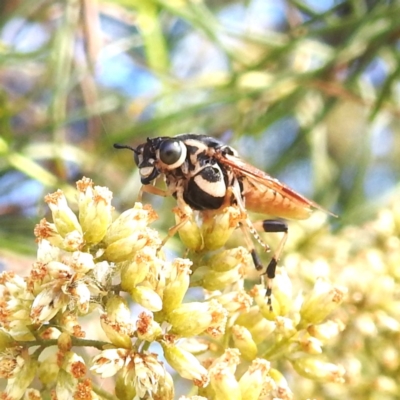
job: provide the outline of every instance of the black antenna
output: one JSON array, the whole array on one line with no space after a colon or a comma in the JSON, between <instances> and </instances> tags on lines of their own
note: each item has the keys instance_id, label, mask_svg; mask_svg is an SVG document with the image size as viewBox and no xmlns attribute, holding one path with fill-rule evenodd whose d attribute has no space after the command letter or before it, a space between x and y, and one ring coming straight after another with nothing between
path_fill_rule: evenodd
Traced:
<instances>
[{"instance_id":1,"label":"black antenna","mask_svg":"<svg viewBox=\"0 0 400 400\"><path fill-rule=\"evenodd\" d=\"M137 154L137 150L136 149L132 147L127 145L123 145L116 143L112 146L114 146L114 148L119 149L128 149L132 150L135 154Z\"/></svg>"}]
</instances>

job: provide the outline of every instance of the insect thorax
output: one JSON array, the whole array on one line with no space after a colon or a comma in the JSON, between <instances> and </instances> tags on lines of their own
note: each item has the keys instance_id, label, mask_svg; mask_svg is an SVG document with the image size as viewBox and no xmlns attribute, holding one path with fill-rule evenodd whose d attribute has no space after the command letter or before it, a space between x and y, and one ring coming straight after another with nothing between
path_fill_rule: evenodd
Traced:
<instances>
[{"instance_id":1,"label":"insect thorax","mask_svg":"<svg viewBox=\"0 0 400 400\"><path fill-rule=\"evenodd\" d=\"M199 140L198 138L188 137L183 141L187 149L187 156L185 161L180 167L173 170L164 171L166 183L169 189L175 197L181 197L193 210L215 210L220 208L225 203L230 201L226 199L228 188L234 178L233 174L229 167L223 165L218 162L215 157L215 152L219 150L213 142L211 146L206 140Z\"/></svg>"}]
</instances>

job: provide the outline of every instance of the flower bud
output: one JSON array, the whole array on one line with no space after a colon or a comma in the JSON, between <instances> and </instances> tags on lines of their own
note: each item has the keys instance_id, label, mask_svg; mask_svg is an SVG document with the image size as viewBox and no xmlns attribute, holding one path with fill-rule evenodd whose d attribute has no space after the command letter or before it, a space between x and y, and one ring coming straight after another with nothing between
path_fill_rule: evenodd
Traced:
<instances>
[{"instance_id":1,"label":"flower bud","mask_svg":"<svg viewBox=\"0 0 400 400\"><path fill-rule=\"evenodd\" d=\"M329 320L324 323L317 325L309 325L307 328L307 332L312 336L320 340L325 343L326 343L339 334L344 328L343 323Z\"/></svg>"},{"instance_id":2,"label":"flower bud","mask_svg":"<svg viewBox=\"0 0 400 400\"><path fill-rule=\"evenodd\" d=\"M66 352L71 350L72 346L72 342L71 337L68 333L64 332L62 332L58 338L58 347L62 352Z\"/></svg>"},{"instance_id":3,"label":"flower bud","mask_svg":"<svg viewBox=\"0 0 400 400\"><path fill-rule=\"evenodd\" d=\"M132 344L132 339L134 332L133 326L130 322L131 318L130 310L125 299L118 295L114 295L107 300L106 307L106 313L101 316L100 321L103 329L108 338L116 347L127 348L131 348Z\"/></svg>"},{"instance_id":4,"label":"flower bud","mask_svg":"<svg viewBox=\"0 0 400 400\"><path fill-rule=\"evenodd\" d=\"M251 289L250 293L258 307L263 317L271 321L274 321L276 317L280 315L280 304L276 300L273 293L271 298L272 304L272 310L267 301L266 290L265 285L263 284L261 285L256 285Z\"/></svg>"},{"instance_id":5,"label":"flower bud","mask_svg":"<svg viewBox=\"0 0 400 400\"><path fill-rule=\"evenodd\" d=\"M321 322L334 310L340 305L343 300L344 296L348 289L341 287L334 287L329 283L322 279L318 279L315 284L313 289L304 299L300 312L302 320L302 325L310 323L313 324L317 324Z\"/></svg>"},{"instance_id":6,"label":"flower bud","mask_svg":"<svg viewBox=\"0 0 400 400\"><path fill-rule=\"evenodd\" d=\"M275 333L280 335L284 338L290 338L295 335L297 331L296 327L294 323L290 318L284 317L277 317L276 320L276 328Z\"/></svg>"},{"instance_id":7,"label":"flower bud","mask_svg":"<svg viewBox=\"0 0 400 400\"><path fill-rule=\"evenodd\" d=\"M204 386L208 384L208 371L204 368L196 357L190 353L180 348L173 343L169 340L163 340L161 343L164 351L164 355L167 361L172 368L182 377L193 381L195 385L200 387Z\"/></svg>"},{"instance_id":8,"label":"flower bud","mask_svg":"<svg viewBox=\"0 0 400 400\"><path fill-rule=\"evenodd\" d=\"M60 368L58 364L58 353L53 353L48 356L42 361L40 363L38 371L38 376L43 385L48 386L52 385L57 380L57 376Z\"/></svg>"},{"instance_id":9,"label":"flower bud","mask_svg":"<svg viewBox=\"0 0 400 400\"><path fill-rule=\"evenodd\" d=\"M56 397L58 399L73 399L78 387L79 380L75 378L68 372L60 368L57 378L57 383L55 391Z\"/></svg>"},{"instance_id":10,"label":"flower bud","mask_svg":"<svg viewBox=\"0 0 400 400\"><path fill-rule=\"evenodd\" d=\"M23 399L24 400L41 400L42 398L41 394L40 394L39 390L34 389L30 388L28 388L25 393Z\"/></svg>"},{"instance_id":11,"label":"flower bud","mask_svg":"<svg viewBox=\"0 0 400 400\"><path fill-rule=\"evenodd\" d=\"M79 212L79 219L86 243L94 244L99 242L103 239L112 220L111 214L112 210L111 201L112 197L112 193L108 188L104 187L96 186L93 189L93 182L89 179L84 177L83 179L77 182L77 188L79 192L78 202Z\"/></svg>"},{"instance_id":12,"label":"flower bud","mask_svg":"<svg viewBox=\"0 0 400 400\"><path fill-rule=\"evenodd\" d=\"M95 265L93 258L93 256L89 253L77 251L75 251L72 255L70 259L70 262L73 267L73 269L77 272L84 274L94 269Z\"/></svg>"},{"instance_id":13,"label":"flower bud","mask_svg":"<svg viewBox=\"0 0 400 400\"><path fill-rule=\"evenodd\" d=\"M228 399L233 400L242 400L242 397L239 384L236 379L234 374L220 366L216 366L210 370L210 381L211 385L215 392L214 400L224 400Z\"/></svg>"},{"instance_id":14,"label":"flower bud","mask_svg":"<svg viewBox=\"0 0 400 400\"><path fill-rule=\"evenodd\" d=\"M321 354L322 352L322 343L317 339L313 337L306 335L306 336L299 339L292 343L293 347L291 347L291 354L293 354L298 351L304 352L308 354L313 355Z\"/></svg>"},{"instance_id":15,"label":"flower bud","mask_svg":"<svg viewBox=\"0 0 400 400\"><path fill-rule=\"evenodd\" d=\"M73 212L69 207L66 200L65 196L61 190L58 190L56 193L48 194L45 198L45 200L48 204L52 212L53 221L58 232L63 238L69 233L75 231L82 233L82 229L76 216Z\"/></svg>"},{"instance_id":16,"label":"flower bud","mask_svg":"<svg viewBox=\"0 0 400 400\"><path fill-rule=\"evenodd\" d=\"M278 370L271 368L269 372L270 379L266 379L265 385L264 386L275 393L279 394L279 398L286 399L293 399L293 394L289 387L288 383L284 376Z\"/></svg>"},{"instance_id":17,"label":"flower bud","mask_svg":"<svg viewBox=\"0 0 400 400\"><path fill-rule=\"evenodd\" d=\"M251 334L245 327L238 325L234 325L232 328L232 336L235 347L239 350L243 358L248 361L252 361L256 357L258 350L257 346L252 338Z\"/></svg>"},{"instance_id":18,"label":"flower bud","mask_svg":"<svg viewBox=\"0 0 400 400\"><path fill-rule=\"evenodd\" d=\"M227 318L227 312L215 299L208 302L194 302L181 304L180 306L167 315L167 321L172 324L171 333L187 337L197 335L205 331L213 336L218 336L224 332Z\"/></svg>"},{"instance_id":19,"label":"flower bud","mask_svg":"<svg viewBox=\"0 0 400 400\"><path fill-rule=\"evenodd\" d=\"M58 316L57 321L60 327L62 327L64 331L68 332L71 335L77 337L85 337L85 333L82 329L82 328L79 324L78 320L77 315L74 314L69 312L66 312Z\"/></svg>"},{"instance_id":20,"label":"flower bud","mask_svg":"<svg viewBox=\"0 0 400 400\"><path fill-rule=\"evenodd\" d=\"M243 289L238 291L234 291L223 294L215 297L216 300L228 311L229 315L232 315L239 312L241 313L245 313L249 311L253 300L251 296L249 296Z\"/></svg>"},{"instance_id":21,"label":"flower bud","mask_svg":"<svg viewBox=\"0 0 400 400\"><path fill-rule=\"evenodd\" d=\"M149 223L157 219L157 215L150 206L144 206L140 203L135 203L134 207L122 213L110 226L104 238L104 242L108 246L120 240L128 237L143 230Z\"/></svg>"},{"instance_id":22,"label":"flower bud","mask_svg":"<svg viewBox=\"0 0 400 400\"><path fill-rule=\"evenodd\" d=\"M70 252L76 251L80 249L84 246L84 238L82 233L76 230L66 234L63 239L61 245L60 243L60 248Z\"/></svg>"},{"instance_id":23,"label":"flower bud","mask_svg":"<svg viewBox=\"0 0 400 400\"><path fill-rule=\"evenodd\" d=\"M160 296L152 289L146 286L137 286L131 290L130 293L134 301L141 305L150 311L156 312L162 310L162 300Z\"/></svg>"},{"instance_id":24,"label":"flower bud","mask_svg":"<svg viewBox=\"0 0 400 400\"><path fill-rule=\"evenodd\" d=\"M122 290L129 292L140 283L144 281L148 273L149 273L150 265L156 257L154 248L146 247L136 253L131 261L127 261L122 264L121 269L121 286Z\"/></svg>"},{"instance_id":25,"label":"flower bud","mask_svg":"<svg viewBox=\"0 0 400 400\"><path fill-rule=\"evenodd\" d=\"M236 321L237 324L242 325L248 329L251 334L253 339L256 344L260 344L266 340L271 336L271 333L275 331L276 327L276 322L264 318L257 307L252 307L248 313L244 313L239 316Z\"/></svg>"},{"instance_id":26,"label":"flower bud","mask_svg":"<svg viewBox=\"0 0 400 400\"><path fill-rule=\"evenodd\" d=\"M15 342L13 338L2 328L0 328L0 354L7 348L12 346Z\"/></svg>"},{"instance_id":27,"label":"flower bud","mask_svg":"<svg viewBox=\"0 0 400 400\"><path fill-rule=\"evenodd\" d=\"M135 383L133 380L129 380L125 379L125 374L118 372L116 376L115 389L115 394L119 400L131 400L135 398L136 394L136 390Z\"/></svg>"},{"instance_id":28,"label":"flower bud","mask_svg":"<svg viewBox=\"0 0 400 400\"><path fill-rule=\"evenodd\" d=\"M279 305L279 315L283 316L287 314L291 310L293 293L292 292L292 284L289 278L285 269L281 267L282 268L278 268L274 281L273 294L274 298Z\"/></svg>"},{"instance_id":29,"label":"flower bud","mask_svg":"<svg viewBox=\"0 0 400 400\"><path fill-rule=\"evenodd\" d=\"M200 228L195 218L194 210L187 210L188 214L182 211L179 207L175 207L172 211L174 212L175 216L175 220L177 225L182 224L178 231L180 238L185 247L194 251L200 251L204 248L204 243L202 233ZM182 222L186 220L185 224Z\"/></svg>"},{"instance_id":30,"label":"flower bud","mask_svg":"<svg viewBox=\"0 0 400 400\"><path fill-rule=\"evenodd\" d=\"M171 270L169 280L164 289L163 294L163 310L165 313L169 313L180 305L189 287L192 262L186 259L177 258L172 262L171 266Z\"/></svg>"},{"instance_id":31,"label":"flower bud","mask_svg":"<svg viewBox=\"0 0 400 400\"><path fill-rule=\"evenodd\" d=\"M215 271L205 266L197 268L192 278L192 285L201 286L205 289L210 291L221 290L225 289L229 285L237 282L243 278L243 269L239 266L231 270L220 272Z\"/></svg>"},{"instance_id":32,"label":"flower bud","mask_svg":"<svg viewBox=\"0 0 400 400\"><path fill-rule=\"evenodd\" d=\"M232 233L237 227L239 222L242 218L242 214L239 208L231 206L233 207L226 207L219 213L210 217L206 214L203 216L202 233L204 240L204 249L209 251L218 249L225 245Z\"/></svg>"},{"instance_id":33,"label":"flower bud","mask_svg":"<svg viewBox=\"0 0 400 400\"><path fill-rule=\"evenodd\" d=\"M120 262L132 259L136 252L142 249L146 246L152 247L159 248L161 244L161 240L158 235L158 232L152 229L148 228L144 228L143 230L135 232L129 236L120 239L108 245L104 254L104 258L111 262Z\"/></svg>"},{"instance_id":34,"label":"flower bud","mask_svg":"<svg viewBox=\"0 0 400 400\"><path fill-rule=\"evenodd\" d=\"M211 385L215 392L215 399L220 400L228 399L241 400L242 398L239 384L235 376L236 366L240 363L239 351L236 349L226 349L223 355L215 360L209 370Z\"/></svg>"},{"instance_id":35,"label":"flower bud","mask_svg":"<svg viewBox=\"0 0 400 400\"><path fill-rule=\"evenodd\" d=\"M263 387L264 382L267 378L270 367L270 363L263 359L255 359L249 367L247 371L241 376L239 383L240 389L243 399L250 400L258 400L261 394Z\"/></svg>"},{"instance_id":36,"label":"flower bud","mask_svg":"<svg viewBox=\"0 0 400 400\"><path fill-rule=\"evenodd\" d=\"M340 383L344 382L344 376L345 372L344 368L340 365L336 365L331 363L326 362L320 358L316 357L304 357L292 361L292 365L299 374L305 377L316 381L323 382L329 382Z\"/></svg>"},{"instance_id":37,"label":"flower bud","mask_svg":"<svg viewBox=\"0 0 400 400\"><path fill-rule=\"evenodd\" d=\"M247 265L249 263L250 255L246 249L242 247L238 247L236 248L224 250L212 256L208 261L207 265L213 270L217 272L222 272L231 270L235 268L241 264Z\"/></svg>"}]
</instances>

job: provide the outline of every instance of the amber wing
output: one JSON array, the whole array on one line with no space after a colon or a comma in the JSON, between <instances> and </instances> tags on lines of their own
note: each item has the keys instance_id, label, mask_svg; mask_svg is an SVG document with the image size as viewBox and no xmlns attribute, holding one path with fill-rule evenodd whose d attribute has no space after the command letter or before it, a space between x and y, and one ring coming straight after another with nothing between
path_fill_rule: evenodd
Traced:
<instances>
[{"instance_id":1,"label":"amber wing","mask_svg":"<svg viewBox=\"0 0 400 400\"><path fill-rule=\"evenodd\" d=\"M311 214L313 210L318 209L331 214L331 213L311 200L308 199L281 182L264 172L236 157L221 153L217 155L218 160L223 164L228 165L237 177L242 177L243 187L243 192L246 208L251 211L269 215L275 217L294 219L307 219Z\"/></svg>"}]
</instances>

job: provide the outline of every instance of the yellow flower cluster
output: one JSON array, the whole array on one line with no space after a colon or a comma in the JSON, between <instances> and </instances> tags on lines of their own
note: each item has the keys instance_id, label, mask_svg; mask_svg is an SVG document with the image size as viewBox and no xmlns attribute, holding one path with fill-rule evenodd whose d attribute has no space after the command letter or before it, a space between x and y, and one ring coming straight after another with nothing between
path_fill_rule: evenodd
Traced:
<instances>
[{"instance_id":1,"label":"yellow flower cluster","mask_svg":"<svg viewBox=\"0 0 400 400\"><path fill-rule=\"evenodd\" d=\"M175 209L180 237L187 248L203 253L192 260L179 258L166 261L158 232L148 226L158 217L152 208L138 203L115 218L111 204L112 194L107 188L94 186L90 179L84 178L78 182L77 215L70 209L62 190L45 197L52 213L53 223L43 220L35 228L38 244L37 259L27 278L22 278L12 273L3 273L0 278L0 377L6 378L8 383L0 399L42 398L41 394L59 399L102 399L103 389L95 385L91 373L106 378L113 377L112 399L173 399L178 376L192 382L197 395L181 398L220 400L230 399L257 400L274 398L291 399L293 395L283 375L271 362L286 359L299 374L323 382L342 382L344 371L342 367L331 363L322 356L324 345L343 328L339 322L325 319L341 304L345 289L333 286L325 280L317 280L311 293L294 295L291 283L284 269L278 273L273 292L273 310L266 304L265 285L246 286L245 273L251 266L251 257L245 248L222 249L241 217L236 207L229 207L216 217L203 213L201 222L196 214L184 215ZM96 338L87 338L81 320L97 314L100 328ZM204 289L204 299L191 302L186 295L193 285ZM97 349L90 359L82 357L76 350L80 347ZM144 310L136 317L132 314L132 301ZM40 391L32 386L36 376L43 387ZM172 374L166 367L166 362L173 370ZM43 351L53 347L53 352Z\"/></svg>"}]
</instances>

